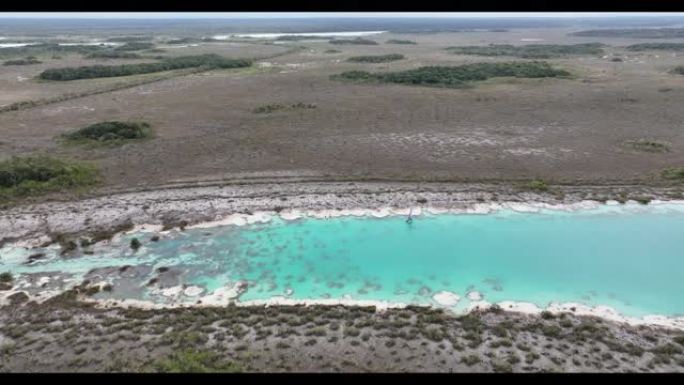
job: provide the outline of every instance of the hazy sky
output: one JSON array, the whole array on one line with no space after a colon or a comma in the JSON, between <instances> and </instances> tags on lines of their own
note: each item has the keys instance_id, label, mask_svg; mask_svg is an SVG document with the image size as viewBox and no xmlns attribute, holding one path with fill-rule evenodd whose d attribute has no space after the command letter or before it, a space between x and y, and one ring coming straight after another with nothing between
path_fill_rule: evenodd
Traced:
<instances>
[{"instance_id":1,"label":"hazy sky","mask_svg":"<svg viewBox=\"0 0 684 385\"><path fill-rule=\"evenodd\" d=\"M398 13L384 12L294 12L284 13L262 12L223 13L201 12L97 12L18 12L14 13L0 12L0 18L292 18L315 17L437 17L561 17L575 18L580 17L649 16L684 16L684 13L585 13L577 12L531 13L527 12L509 13L496 12L486 13L479 12L465 13L413 12Z\"/></svg>"}]
</instances>

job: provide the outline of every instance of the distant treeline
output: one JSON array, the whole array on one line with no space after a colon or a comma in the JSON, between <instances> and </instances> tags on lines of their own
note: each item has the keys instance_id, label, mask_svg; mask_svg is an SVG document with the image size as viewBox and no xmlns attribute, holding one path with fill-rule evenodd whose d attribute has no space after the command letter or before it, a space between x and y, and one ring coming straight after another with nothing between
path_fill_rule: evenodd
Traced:
<instances>
[{"instance_id":1,"label":"distant treeline","mask_svg":"<svg viewBox=\"0 0 684 385\"><path fill-rule=\"evenodd\" d=\"M131 52L111 50L106 51L96 51L89 54L84 57L94 59L104 58L105 59L139 59L143 57L138 54Z\"/></svg>"},{"instance_id":2,"label":"distant treeline","mask_svg":"<svg viewBox=\"0 0 684 385\"><path fill-rule=\"evenodd\" d=\"M135 51L154 48L154 44L149 42L129 42L119 47L115 48L116 51Z\"/></svg>"},{"instance_id":3,"label":"distant treeline","mask_svg":"<svg viewBox=\"0 0 684 385\"><path fill-rule=\"evenodd\" d=\"M567 71L553 68L548 62L533 62L476 63L450 67L442 66L428 66L410 70L384 73L371 73L363 71L351 71L331 76L332 80L346 80L366 82L397 83L403 84L437 86L459 88L467 86L467 82L480 81L495 77L506 77L535 78L569 76Z\"/></svg>"},{"instance_id":4,"label":"distant treeline","mask_svg":"<svg viewBox=\"0 0 684 385\"><path fill-rule=\"evenodd\" d=\"M378 63L390 62L399 60L404 59L404 55L398 54L389 54L385 55L361 56L350 57L346 61L355 62Z\"/></svg>"},{"instance_id":5,"label":"distant treeline","mask_svg":"<svg viewBox=\"0 0 684 385\"><path fill-rule=\"evenodd\" d=\"M641 44L636 44L624 47L626 50L633 51L663 50L676 51L684 51L684 43L639 43Z\"/></svg>"},{"instance_id":6,"label":"distant treeline","mask_svg":"<svg viewBox=\"0 0 684 385\"><path fill-rule=\"evenodd\" d=\"M494 44L486 46L457 46L445 48L450 52L454 54L474 55L483 56L509 56L533 59L541 59L571 55L599 55L604 53L601 43L583 43L585 44L563 45L553 45L537 44L517 46L511 45L498 45Z\"/></svg>"},{"instance_id":7,"label":"distant treeline","mask_svg":"<svg viewBox=\"0 0 684 385\"><path fill-rule=\"evenodd\" d=\"M280 36L275 39L277 41L290 41L309 40L325 40L328 38L326 37L311 35L282 35L284 36Z\"/></svg>"},{"instance_id":8,"label":"distant treeline","mask_svg":"<svg viewBox=\"0 0 684 385\"><path fill-rule=\"evenodd\" d=\"M410 40L392 39L391 39L386 41L386 44L394 44L409 45L413 45L418 44L415 42Z\"/></svg>"},{"instance_id":9,"label":"distant treeline","mask_svg":"<svg viewBox=\"0 0 684 385\"><path fill-rule=\"evenodd\" d=\"M608 37L631 38L680 38L684 37L684 28L637 28L633 29L610 29L588 30L572 33L570 34L576 36L595 37Z\"/></svg>"},{"instance_id":10,"label":"distant treeline","mask_svg":"<svg viewBox=\"0 0 684 385\"><path fill-rule=\"evenodd\" d=\"M26 65L39 64L43 62L38 60L34 57L29 57L25 59L11 60L6 61L2 64L5 66L20 65Z\"/></svg>"},{"instance_id":11,"label":"distant treeline","mask_svg":"<svg viewBox=\"0 0 684 385\"><path fill-rule=\"evenodd\" d=\"M109 42L121 42L125 43L130 42L135 42L148 41L152 40L152 36L122 36L120 37L113 37L106 40Z\"/></svg>"},{"instance_id":12,"label":"distant treeline","mask_svg":"<svg viewBox=\"0 0 684 385\"><path fill-rule=\"evenodd\" d=\"M106 49L106 46L92 45L61 45L54 43L42 43L19 47L9 47L0 49L0 57L24 56L35 55L49 52L54 53L78 53L85 54L96 51Z\"/></svg>"},{"instance_id":13,"label":"distant treeline","mask_svg":"<svg viewBox=\"0 0 684 385\"><path fill-rule=\"evenodd\" d=\"M248 59L230 59L214 54L204 54L206 55L188 56L184 56L164 59L162 62L150 63L130 64L105 66L101 65L47 69L40 74L40 79L63 81L69 80L125 76L158 72L187 68L199 67L214 68L234 68L251 66L252 61Z\"/></svg>"},{"instance_id":14,"label":"distant treeline","mask_svg":"<svg viewBox=\"0 0 684 385\"><path fill-rule=\"evenodd\" d=\"M358 37L360 38L352 39L334 39L329 41L330 44L341 45L378 45L378 43L372 40L365 39Z\"/></svg>"}]
</instances>

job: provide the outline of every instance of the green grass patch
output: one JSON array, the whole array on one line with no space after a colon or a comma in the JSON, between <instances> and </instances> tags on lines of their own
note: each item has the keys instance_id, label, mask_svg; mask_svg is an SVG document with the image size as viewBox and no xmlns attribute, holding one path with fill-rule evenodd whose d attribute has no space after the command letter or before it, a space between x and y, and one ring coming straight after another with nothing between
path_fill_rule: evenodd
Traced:
<instances>
[{"instance_id":1,"label":"green grass patch","mask_svg":"<svg viewBox=\"0 0 684 385\"><path fill-rule=\"evenodd\" d=\"M445 48L449 53L466 55L489 56L509 56L532 59L543 59L573 55L599 55L604 53L602 48L603 44L597 43L584 43L586 44L562 45L555 45L537 44L517 46L511 45L501 45L493 44L486 46L457 46Z\"/></svg>"},{"instance_id":2,"label":"green grass patch","mask_svg":"<svg viewBox=\"0 0 684 385\"><path fill-rule=\"evenodd\" d=\"M214 54L203 54L205 55L187 56L183 56L163 59L162 61L153 63L128 64L120 65L99 65L75 67L54 68L43 71L39 76L42 79L47 80L64 81L80 79L87 79L107 77L116 77L150 73L174 70L178 69L202 67L207 69L248 67L252 65L252 61L248 59L230 59Z\"/></svg>"},{"instance_id":3,"label":"green grass patch","mask_svg":"<svg viewBox=\"0 0 684 385\"><path fill-rule=\"evenodd\" d=\"M121 144L130 141L143 139L151 137L151 132L150 125L145 122L132 122L106 121L104 122L96 123L67 134L61 136L66 140L73 143L88 143L97 142L111 144Z\"/></svg>"},{"instance_id":4,"label":"green grass patch","mask_svg":"<svg viewBox=\"0 0 684 385\"><path fill-rule=\"evenodd\" d=\"M85 54L100 50L108 49L108 47L101 45L61 45L54 43L41 43L18 47L9 47L0 49L0 57L35 56L46 54L63 54L72 53Z\"/></svg>"},{"instance_id":5,"label":"green grass patch","mask_svg":"<svg viewBox=\"0 0 684 385\"><path fill-rule=\"evenodd\" d=\"M37 156L33 157L14 157L9 160L0 162L0 201L9 200L51 192L84 188L96 184L98 180L98 174L96 169L90 166L74 162L70 162L46 156Z\"/></svg>"},{"instance_id":6,"label":"green grass patch","mask_svg":"<svg viewBox=\"0 0 684 385\"><path fill-rule=\"evenodd\" d=\"M329 41L330 44L341 45L378 45L378 43L372 40L366 39L359 37L355 39L334 39Z\"/></svg>"},{"instance_id":7,"label":"green grass patch","mask_svg":"<svg viewBox=\"0 0 684 385\"><path fill-rule=\"evenodd\" d=\"M441 66L428 66L410 70L384 73L371 73L364 71L350 71L331 76L331 80L342 80L362 82L391 83L456 88L464 88L469 86L469 82L486 80L490 78L499 77L533 78L554 77L566 77L570 75L567 71L553 68L549 63L545 62L534 61L530 62L475 63L449 67Z\"/></svg>"},{"instance_id":8,"label":"green grass patch","mask_svg":"<svg viewBox=\"0 0 684 385\"><path fill-rule=\"evenodd\" d=\"M536 192L548 192L550 189L548 185L545 181L541 180L532 180L524 185L524 187L528 190L530 190Z\"/></svg>"},{"instance_id":9,"label":"green grass patch","mask_svg":"<svg viewBox=\"0 0 684 385\"><path fill-rule=\"evenodd\" d=\"M360 56L356 56L348 58L347 61L351 62L370 63L382 63L395 61L405 59L404 55L398 54L388 54L386 55L378 55Z\"/></svg>"},{"instance_id":10,"label":"green grass patch","mask_svg":"<svg viewBox=\"0 0 684 385\"><path fill-rule=\"evenodd\" d=\"M415 45L418 44L414 41L408 40L395 39L391 39L386 41L386 44L390 44L407 45Z\"/></svg>"}]
</instances>

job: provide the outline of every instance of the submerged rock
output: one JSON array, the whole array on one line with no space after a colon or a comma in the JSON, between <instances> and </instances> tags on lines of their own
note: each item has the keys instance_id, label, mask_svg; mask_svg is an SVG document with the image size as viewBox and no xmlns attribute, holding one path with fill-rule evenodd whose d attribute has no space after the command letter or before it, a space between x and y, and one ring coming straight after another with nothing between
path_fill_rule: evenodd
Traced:
<instances>
[{"instance_id":1,"label":"submerged rock","mask_svg":"<svg viewBox=\"0 0 684 385\"><path fill-rule=\"evenodd\" d=\"M440 305L449 307L454 306L460 301L460 297L456 294L448 291L440 291L432 296L433 300Z\"/></svg>"}]
</instances>

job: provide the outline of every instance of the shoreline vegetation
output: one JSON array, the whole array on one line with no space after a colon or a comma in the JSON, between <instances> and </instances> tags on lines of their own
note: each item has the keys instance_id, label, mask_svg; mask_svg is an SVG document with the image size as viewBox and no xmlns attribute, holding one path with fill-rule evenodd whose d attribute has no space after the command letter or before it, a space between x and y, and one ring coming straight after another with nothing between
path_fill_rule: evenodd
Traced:
<instances>
[{"instance_id":1,"label":"shoreline vegetation","mask_svg":"<svg viewBox=\"0 0 684 385\"><path fill-rule=\"evenodd\" d=\"M582 44L567 45L547 44L535 44L518 46L493 44L486 46L451 46L444 49L453 54L484 56L510 56L528 59L543 59L556 58L574 55L604 55L603 44L599 43L584 43Z\"/></svg>"},{"instance_id":2,"label":"shoreline vegetation","mask_svg":"<svg viewBox=\"0 0 684 385\"><path fill-rule=\"evenodd\" d=\"M235 306L144 310L118 307L102 308L78 299L94 293L83 284L78 290L51 298L42 304L31 303L25 296L15 295L0 314L0 331L5 336L0 347L0 369L12 371L105 371L109 372L302 371L333 372L368 371L420 371L535 372L562 371L648 372L679 371L684 367L684 333L654 326L632 326L589 316L546 312L536 315L507 311L499 307L473 311L464 315L454 315L442 309L416 306L380 311L374 306L315 305L311 306ZM27 360L25 354L39 354L44 359L37 361ZM373 360L360 359L373 353Z\"/></svg>"},{"instance_id":3,"label":"shoreline vegetation","mask_svg":"<svg viewBox=\"0 0 684 385\"><path fill-rule=\"evenodd\" d=\"M69 67L48 69L42 72L39 76L40 79L56 81L63 81L109 77L118 77L167 71L181 69L192 68L215 69L235 68L248 67L252 65L252 60L246 59L228 59L216 54L203 54L205 55L187 56L183 56L164 59L161 62L149 63L114 65L107 66L103 65L99 65L76 67Z\"/></svg>"},{"instance_id":4,"label":"shoreline vegetation","mask_svg":"<svg viewBox=\"0 0 684 385\"><path fill-rule=\"evenodd\" d=\"M528 62L475 63L449 67L443 66L428 66L415 69L395 72L371 73L364 71L349 71L330 76L331 80L339 80L366 83L390 83L455 88L466 88L472 82L485 80L496 77L540 78L547 77L567 77L571 74L565 70L553 68L548 62L534 61Z\"/></svg>"},{"instance_id":5,"label":"shoreline vegetation","mask_svg":"<svg viewBox=\"0 0 684 385\"><path fill-rule=\"evenodd\" d=\"M379 55L357 56L351 57L347 59L348 62L367 63L383 63L401 60L405 58L405 56L401 54L388 54L384 55Z\"/></svg>"},{"instance_id":6,"label":"shoreline vegetation","mask_svg":"<svg viewBox=\"0 0 684 385\"><path fill-rule=\"evenodd\" d=\"M14 157L8 160L0 162L0 202L7 202L13 200L47 193L81 189L95 185L99 179L97 169L92 166L45 156L25 157Z\"/></svg>"}]
</instances>

